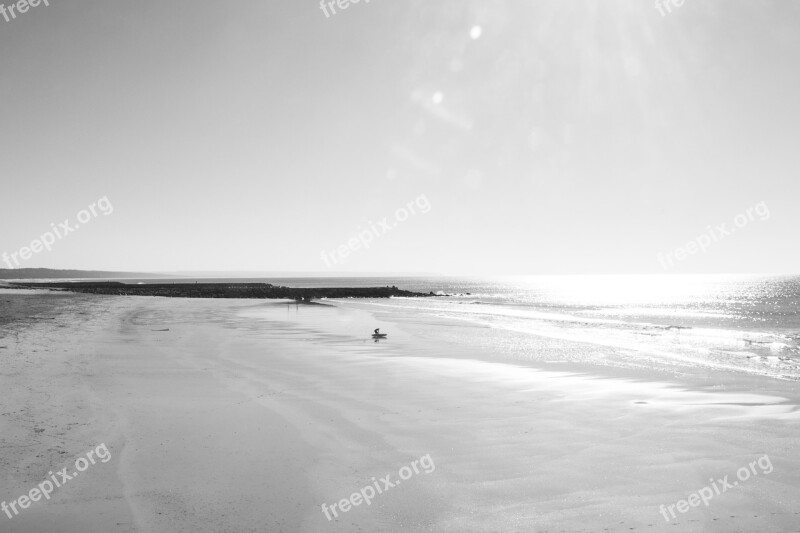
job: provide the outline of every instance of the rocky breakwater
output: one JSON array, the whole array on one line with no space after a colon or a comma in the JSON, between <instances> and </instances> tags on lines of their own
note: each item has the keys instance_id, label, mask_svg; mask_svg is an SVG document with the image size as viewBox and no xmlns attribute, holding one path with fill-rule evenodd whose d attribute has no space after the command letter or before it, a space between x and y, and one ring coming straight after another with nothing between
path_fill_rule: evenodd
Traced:
<instances>
[{"instance_id":1,"label":"rocky breakwater","mask_svg":"<svg viewBox=\"0 0 800 533\"><path fill-rule=\"evenodd\" d=\"M25 283L12 283L15 287L60 290L73 292L112 295L124 295L199 298L288 299L302 301L326 298L378 298L401 297L420 297L433 296L433 293L418 293L399 289L395 286L350 288L346 287L326 288L297 288L278 286L265 283L180 283L158 284L127 284L120 282L51 282L45 283L27 282Z\"/></svg>"}]
</instances>

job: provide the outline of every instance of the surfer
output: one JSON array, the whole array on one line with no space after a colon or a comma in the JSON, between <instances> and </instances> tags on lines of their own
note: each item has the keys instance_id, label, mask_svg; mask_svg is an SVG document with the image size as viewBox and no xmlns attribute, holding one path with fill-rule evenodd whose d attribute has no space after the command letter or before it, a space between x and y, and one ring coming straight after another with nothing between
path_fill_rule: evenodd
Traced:
<instances>
[{"instance_id":1,"label":"surfer","mask_svg":"<svg viewBox=\"0 0 800 533\"><path fill-rule=\"evenodd\" d=\"M374 334L376 335L380 335L379 330L381 328L377 328L374 330Z\"/></svg>"}]
</instances>

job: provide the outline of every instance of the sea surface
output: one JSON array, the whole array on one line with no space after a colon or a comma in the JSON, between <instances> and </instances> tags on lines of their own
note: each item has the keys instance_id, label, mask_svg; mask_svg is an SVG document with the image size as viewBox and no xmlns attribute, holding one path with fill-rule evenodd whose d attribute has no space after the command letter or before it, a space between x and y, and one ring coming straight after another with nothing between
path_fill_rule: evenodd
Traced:
<instances>
[{"instance_id":1,"label":"sea surface","mask_svg":"<svg viewBox=\"0 0 800 533\"><path fill-rule=\"evenodd\" d=\"M387 300L339 300L338 305L362 307L380 314L386 321L396 320L414 326L424 334L499 352L514 358L544 362L585 362L616 366L651 368L655 366L719 369L800 381L800 276L696 275L644 275L640 276L548 276L480 278L418 277L205 279L180 281L219 282L266 282L290 287L392 286L411 291L437 294L437 298L394 298ZM173 280L125 280L146 283L177 282ZM472 327L447 328L448 323Z\"/></svg>"}]
</instances>

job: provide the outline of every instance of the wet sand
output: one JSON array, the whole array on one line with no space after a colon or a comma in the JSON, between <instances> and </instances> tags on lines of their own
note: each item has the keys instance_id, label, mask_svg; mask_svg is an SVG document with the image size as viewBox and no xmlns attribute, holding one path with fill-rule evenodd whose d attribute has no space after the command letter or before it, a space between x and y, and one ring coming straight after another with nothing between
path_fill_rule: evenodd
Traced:
<instances>
[{"instance_id":1,"label":"wet sand","mask_svg":"<svg viewBox=\"0 0 800 533\"><path fill-rule=\"evenodd\" d=\"M33 308L42 320L3 326L0 427L0 500L11 501L102 442L109 446L111 461L95 464L55 492L50 501L38 501L11 519L0 513L2 531L27 533L45 531L74 532L453 531L795 531L800 520L800 459L796 458L800 420L793 386L764 379L722 379L714 386L699 387L700 379L680 383L660 374L622 375L585 367L559 367L558 371L496 361L479 353L419 337L400 324L380 322L366 312L329 305L303 305L235 300L198 300L72 295L21 296L0 291L0 300L30 298L28 302L2 305L22 316ZM757 465L758 474L667 523L659 510L726 476L735 481L736 471L766 454L774 468L768 475ZM341 500L387 476L398 482L399 469L428 454L436 469L416 472L371 500L342 513ZM390 333L389 340L375 343L368 334L377 326ZM338 517L329 521L320 506L338 503Z\"/></svg>"}]
</instances>

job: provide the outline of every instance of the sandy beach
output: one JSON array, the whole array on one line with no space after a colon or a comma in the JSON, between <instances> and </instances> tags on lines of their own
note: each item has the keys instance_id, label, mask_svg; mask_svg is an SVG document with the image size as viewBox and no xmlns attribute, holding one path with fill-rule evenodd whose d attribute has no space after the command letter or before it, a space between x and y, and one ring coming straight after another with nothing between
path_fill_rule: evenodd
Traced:
<instances>
[{"instance_id":1,"label":"sandy beach","mask_svg":"<svg viewBox=\"0 0 800 533\"><path fill-rule=\"evenodd\" d=\"M800 460L796 455L800 414L795 384L767 378L695 375L679 381L667 375L561 365L557 367L499 361L486 354L416 334L414 328L335 303L305 305L247 300L198 300L0 291L5 321L1 326L0 501L13 502L65 466L72 472L75 460L105 443L112 459L93 464L58 489L9 518L0 513L0 530L10 533L56 532L302 532L401 531L483 532L632 531L791 532L800 525ZM707 500L680 512L678 502L697 492ZM373 342L368 335L376 326L392 333L388 341ZM732 487L718 490L725 475Z\"/></svg>"},{"instance_id":2,"label":"sandy beach","mask_svg":"<svg viewBox=\"0 0 800 533\"><path fill-rule=\"evenodd\" d=\"M800 179L800 2L699 0L608 1L352 0L219 2L0 0L0 147L0 533L800 533Z\"/></svg>"}]
</instances>

